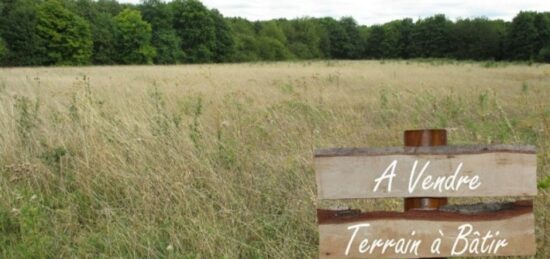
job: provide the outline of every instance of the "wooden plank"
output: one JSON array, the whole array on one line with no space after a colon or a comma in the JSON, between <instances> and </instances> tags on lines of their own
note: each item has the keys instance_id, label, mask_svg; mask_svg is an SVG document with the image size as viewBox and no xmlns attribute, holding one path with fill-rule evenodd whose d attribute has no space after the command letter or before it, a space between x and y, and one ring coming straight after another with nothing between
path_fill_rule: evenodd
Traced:
<instances>
[{"instance_id":1,"label":"wooden plank","mask_svg":"<svg viewBox=\"0 0 550 259\"><path fill-rule=\"evenodd\" d=\"M358 215L336 216L337 211L318 210L320 242L320 258L417 258L465 256L520 256L535 255L536 247L534 228L534 219L532 202L521 201L506 209L494 212L481 212L473 214L469 214L435 211L380 212L363 213Z\"/></svg>"},{"instance_id":2,"label":"wooden plank","mask_svg":"<svg viewBox=\"0 0 550 259\"><path fill-rule=\"evenodd\" d=\"M537 192L536 183L536 159L535 148L531 146L493 145L489 146L467 146L455 147L451 146L433 147L400 147L376 149L364 148L355 148L327 149L317 151L314 158L319 199L342 199L365 198L400 197L452 197L491 196L535 196Z\"/></svg>"},{"instance_id":3,"label":"wooden plank","mask_svg":"<svg viewBox=\"0 0 550 259\"><path fill-rule=\"evenodd\" d=\"M516 145L498 144L496 145L479 145L457 146L430 146L408 147L394 147L372 148L329 148L316 150L315 155L317 157L349 156L364 156L369 155L369 156L392 155L404 154L419 155L435 155L440 154L445 155L476 154L492 152L503 152L535 154L536 152L536 147L529 145Z\"/></svg>"}]
</instances>

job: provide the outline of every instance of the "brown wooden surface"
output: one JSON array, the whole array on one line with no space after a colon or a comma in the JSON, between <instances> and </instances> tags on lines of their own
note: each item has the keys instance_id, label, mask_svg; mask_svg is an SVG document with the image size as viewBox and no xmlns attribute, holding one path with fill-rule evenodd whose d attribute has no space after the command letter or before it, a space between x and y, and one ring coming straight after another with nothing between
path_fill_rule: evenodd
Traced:
<instances>
[{"instance_id":1,"label":"brown wooden surface","mask_svg":"<svg viewBox=\"0 0 550 259\"><path fill-rule=\"evenodd\" d=\"M404 203L404 209L405 211L412 210L434 210L448 204L448 199L444 197L440 198L432 197L422 197L418 198L405 198Z\"/></svg>"},{"instance_id":2,"label":"brown wooden surface","mask_svg":"<svg viewBox=\"0 0 550 259\"><path fill-rule=\"evenodd\" d=\"M399 258L469 256L484 256L533 255L536 250L534 231L534 220L532 202L528 201L520 201L505 209L498 211L490 211L471 214L437 211L379 212L371 212L352 215L336 216L337 211L318 210L320 241L320 258ZM400 238L421 241L415 254L411 249L404 253L397 253L391 246L382 254L382 247L375 248L371 254L368 250L364 253L359 253L359 248L364 240L368 239L368 245L377 240L399 240ZM506 239L507 245L496 250L481 251L480 246L473 246L478 248L477 253L473 250L453 255L453 243L457 243L454 252L462 252L466 239L469 245L482 242L488 231L492 232L493 238L488 238L486 244L495 239ZM436 238L441 238L440 254L430 252L431 245ZM473 229L469 235L457 239L460 233L459 227L462 226L468 229L466 225L470 225ZM358 230L354 239L350 242L354 228L359 224L371 224ZM350 245L349 254L345 254L348 243ZM480 233L476 237L475 230ZM498 238L494 236L499 232Z\"/></svg>"},{"instance_id":3,"label":"brown wooden surface","mask_svg":"<svg viewBox=\"0 0 550 259\"><path fill-rule=\"evenodd\" d=\"M363 148L357 147L353 148L331 148L319 149L315 151L315 158L328 157L353 156L377 156L400 155L448 155L450 156L466 154L481 154L494 152L503 153L513 153L536 154L536 147L529 145L513 145L498 144L494 145L474 145L452 146L430 146L412 147L408 146L400 147Z\"/></svg>"},{"instance_id":4,"label":"brown wooden surface","mask_svg":"<svg viewBox=\"0 0 550 259\"><path fill-rule=\"evenodd\" d=\"M533 196L537 194L536 183L536 156L534 148L527 146L508 146L498 145L490 146L453 147L452 146L407 148L375 149L344 149L319 151L314 159L319 199L328 199L379 198L384 197L461 197L484 196ZM438 177L449 177L454 174L460 163L463 163L459 176L470 177L478 176L481 183L479 187L471 189L464 185L457 190L444 190L422 189L423 178L431 174L433 182ZM388 189L390 183L386 180L381 182L378 189L374 192L376 181L393 161L397 161L395 172L396 176L392 178L391 193ZM415 174L418 175L426 162L431 161L412 193L408 190L412 168L415 161L418 161Z\"/></svg>"},{"instance_id":5,"label":"brown wooden surface","mask_svg":"<svg viewBox=\"0 0 550 259\"><path fill-rule=\"evenodd\" d=\"M404 146L414 147L427 146L447 146L447 131L444 129L422 129L420 130L408 130L404 131Z\"/></svg>"}]
</instances>

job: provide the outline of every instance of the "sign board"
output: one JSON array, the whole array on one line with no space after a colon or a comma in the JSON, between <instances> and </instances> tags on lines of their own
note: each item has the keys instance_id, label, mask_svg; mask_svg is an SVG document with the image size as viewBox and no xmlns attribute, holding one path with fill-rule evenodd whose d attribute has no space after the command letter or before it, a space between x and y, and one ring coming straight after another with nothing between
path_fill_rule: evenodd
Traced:
<instances>
[{"instance_id":1,"label":"sign board","mask_svg":"<svg viewBox=\"0 0 550 259\"><path fill-rule=\"evenodd\" d=\"M381 149L330 149L317 151L315 158L315 166L319 199L327 199L375 198L390 197L456 197L479 196L535 196L537 191L536 182L536 156L534 147L524 146L494 145L496 146L478 146L460 147L452 146L430 147L401 147Z\"/></svg>"},{"instance_id":2,"label":"sign board","mask_svg":"<svg viewBox=\"0 0 550 259\"><path fill-rule=\"evenodd\" d=\"M317 151L314 159L319 199L341 199L403 197L457 197L490 196L535 196L537 191L536 184L536 157L535 148L531 146L492 145L488 146L476 146L402 147L377 149L357 148L326 149ZM514 203L492 206L486 204L474 210L467 206L456 206L456 210L445 210L394 212L371 212L318 210L321 258L418 258L462 256L495 256L534 255L536 248L532 201L519 201Z\"/></svg>"}]
</instances>

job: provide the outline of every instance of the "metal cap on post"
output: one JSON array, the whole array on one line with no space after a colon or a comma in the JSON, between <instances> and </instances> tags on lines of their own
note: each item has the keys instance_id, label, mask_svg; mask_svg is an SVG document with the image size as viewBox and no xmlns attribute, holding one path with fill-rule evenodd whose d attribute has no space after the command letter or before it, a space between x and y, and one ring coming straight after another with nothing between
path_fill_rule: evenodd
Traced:
<instances>
[{"instance_id":1,"label":"metal cap on post","mask_svg":"<svg viewBox=\"0 0 550 259\"><path fill-rule=\"evenodd\" d=\"M404 146L409 147L432 146L443 146L447 145L447 133L445 129L424 129L420 130L408 130L404 131ZM413 210L435 210L442 206L447 204L448 198L421 197L419 198L406 198L404 204L404 211Z\"/></svg>"}]
</instances>

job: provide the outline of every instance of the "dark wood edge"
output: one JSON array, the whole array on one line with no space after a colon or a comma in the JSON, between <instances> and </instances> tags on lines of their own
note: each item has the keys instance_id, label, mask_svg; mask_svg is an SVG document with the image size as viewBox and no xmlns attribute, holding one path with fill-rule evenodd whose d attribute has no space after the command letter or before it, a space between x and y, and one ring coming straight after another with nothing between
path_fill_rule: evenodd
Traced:
<instances>
[{"instance_id":1,"label":"dark wood edge","mask_svg":"<svg viewBox=\"0 0 550 259\"><path fill-rule=\"evenodd\" d=\"M473 214L466 214L433 210L412 210L405 212L384 211L355 213L359 210L353 210L351 215L337 215L342 211L321 209L317 209L318 224L339 224L370 220L385 220L390 219L419 220L442 221L488 221L505 219L533 212L533 200L522 200L520 201L516 201L512 207L498 211L486 212L480 212Z\"/></svg>"},{"instance_id":2,"label":"dark wood edge","mask_svg":"<svg viewBox=\"0 0 550 259\"><path fill-rule=\"evenodd\" d=\"M451 155L470 154L493 153L515 153L536 154L536 147L531 145L500 145L480 145L458 146L433 146L411 147L397 147L375 148L335 148L319 149L315 151L315 157L325 157L348 156L372 156L395 155Z\"/></svg>"}]
</instances>

